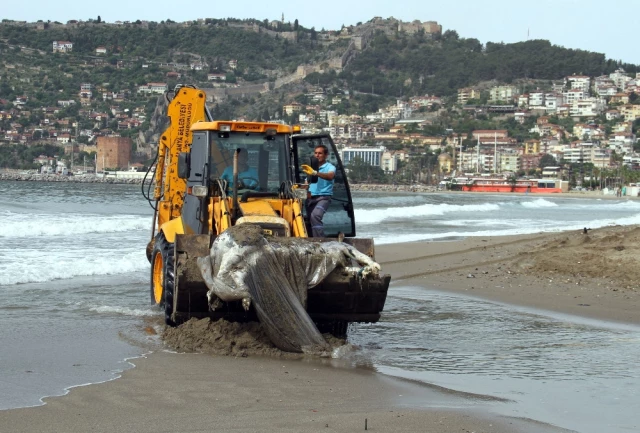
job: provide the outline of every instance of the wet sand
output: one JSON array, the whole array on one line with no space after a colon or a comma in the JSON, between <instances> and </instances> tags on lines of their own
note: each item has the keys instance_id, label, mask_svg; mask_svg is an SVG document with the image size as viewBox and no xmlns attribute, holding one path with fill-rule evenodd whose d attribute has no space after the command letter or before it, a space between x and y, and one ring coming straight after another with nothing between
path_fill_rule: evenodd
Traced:
<instances>
[{"instance_id":1,"label":"wet sand","mask_svg":"<svg viewBox=\"0 0 640 433\"><path fill-rule=\"evenodd\" d=\"M180 354L158 351L145 358L132 360L136 367L125 372L120 379L106 383L74 388L67 396L45 399L46 406L0 411L0 431L25 432L71 432L234 431L349 432L365 430L395 432L558 432L563 430L528 420L501 417L491 414L491 406L502 403L485 397L457 393L434 387L383 376L362 368L355 369L333 360L199 354ZM472 238L451 242L423 242L378 246L377 257L385 272L392 273L392 285L418 285L426 288L463 293L497 301L602 319L639 324L640 320L639 254L640 226L605 228L581 232L488 238Z\"/></svg>"},{"instance_id":2,"label":"wet sand","mask_svg":"<svg viewBox=\"0 0 640 433\"><path fill-rule=\"evenodd\" d=\"M565 431L527 420L490 416L489 407L499 402L484 397L458 393L383 376L367 370L345 368L315 361L278 360L274 358L213 356L198 354L160 353L134 361L136 368L126 371L122 378L107 383L75 388L66 396L46 399L46 405L32 408L16 409L0 412L0 430L15 432L165 432L221 431L228 432L252 432L273 431L296 432L352 432L356 431L399 432L558 432Z\"/></svg>"}]
</instances>

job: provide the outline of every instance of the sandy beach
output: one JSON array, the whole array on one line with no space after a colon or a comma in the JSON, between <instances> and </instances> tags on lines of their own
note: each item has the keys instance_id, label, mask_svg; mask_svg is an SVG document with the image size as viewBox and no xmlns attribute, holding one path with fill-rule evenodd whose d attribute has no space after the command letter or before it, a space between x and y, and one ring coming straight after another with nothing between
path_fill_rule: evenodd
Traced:
<instances>
[{"instance_id":1,"label":"sandy beach","mask_svg":"<svg viewBox=\"0 0 640 433\"><path fill-rule=\"evenodd\" d=\"M387 377L363 368L353 368L336 360L261 356L231 351L226 354L199 354L171 353L159 350L144 358L131 360L135 367L124 372L121 378L107 383L74 388L65 396L45 399L45 406L0 411L0 431L25 432L83 432L232 431L351 432L356 431L417 432L557 432L565 430L523 419L501 417L491 414L491 406L501 402L484 396L464 394L418 383ZM384 272L391 273L393 282L470 295L494 301L605 320L640 324L640 253L640 226L617 226L593 230L508 237L471 238L449 242L421 242L379 246L375 252Z\"/></svg>"},{"instance_id":2,"label":"sandy beach","mask_svg":"<svg viewBox=\"0 0 640 433\"><path fill-rule=\"evenodd\" d=\"M440 242L385 245L376 251L376 256L385 271L390 273L394 282L404 279L406 283L481 297L495 301L600 319L639 324L640 317L640 226L612 226L593 230L538 234L534 235L468 238L457 242Z\"/></svg>"}]
</instances>

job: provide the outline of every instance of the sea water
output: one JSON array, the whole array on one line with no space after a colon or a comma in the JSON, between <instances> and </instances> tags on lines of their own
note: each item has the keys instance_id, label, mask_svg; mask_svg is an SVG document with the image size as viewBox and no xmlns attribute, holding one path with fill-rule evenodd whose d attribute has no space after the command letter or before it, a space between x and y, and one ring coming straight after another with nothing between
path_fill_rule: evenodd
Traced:
<instances>
[{"instance_id":1,"label":"sea water","mask_svg":"<svg viewBox=\"0 0 640 433\"><path fill-rule=\"evenodd\" d=\"M153 210L143 198L139 185L123 185L2 181L0 185L0 293L0 389L0 409L39 405L43 397L63 394L71 387L114 379L131 365L126 360L158 347L157 338L146 333L148 322L158 323L163 316L150 306L149 281L150 267L144 252L151 235ZM513 307L392 283L382 320L379 324L352 326L350 340L363 348L355 362L371 365L382 373L405 377L456 390L505 398L511 402L495 406L496 413L526 417L583 432L623 432L640 430L635 415L640 407L639 389L640 329ZM623 199L606 200L507 194L411 193L354 193L358 237L373 237L377 245L404 241L460 239L471 236L498 236L640 223L640 201Z\"/></svg>"}]
</instances>

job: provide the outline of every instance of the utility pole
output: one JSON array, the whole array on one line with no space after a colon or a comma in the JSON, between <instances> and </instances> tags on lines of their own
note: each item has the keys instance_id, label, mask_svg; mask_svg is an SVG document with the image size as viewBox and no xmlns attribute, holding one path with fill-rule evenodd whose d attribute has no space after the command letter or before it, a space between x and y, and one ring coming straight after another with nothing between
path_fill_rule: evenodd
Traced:
<instances>
[{"instance_id":1,"label":"utility pole","mask_svg":"<svg viewBox=\"0 0 640 433\"><path fill-rule=\"evenodd\" d=\"M494 134L494 159L493 163L494 173L495 175L497 172L497 131L495 131Z\"/></svg>"},{"instance_id":2,"label":"utility pole","mask_svg":"<svg viewBox=\"0 0 640 433\"><path fill-rule=\"evenodd\" d=\"M584 177L583 168L583 153L584 147L581 143L580 152L580 181L579 185L582 186Z\"/></svg>"},{"instance_id":3,"label":"utility pole","mask_svg":"<svg viewBox=\"0 0 640 433\"><path fill-rule=\"evenodd\" d=\"M477 139L477 149L476 168L476 172L479 173L480 173L480 138L478 134Z\"/></svg>"}]
</instances>

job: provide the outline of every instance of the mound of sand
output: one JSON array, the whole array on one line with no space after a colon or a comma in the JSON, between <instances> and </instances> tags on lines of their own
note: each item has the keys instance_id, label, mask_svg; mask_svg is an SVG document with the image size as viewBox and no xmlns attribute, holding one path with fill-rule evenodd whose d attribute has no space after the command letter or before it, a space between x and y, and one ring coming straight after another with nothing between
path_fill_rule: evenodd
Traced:
<instances>
[{"instance_id":1,"label":"mound of sand","mask_svg":"<svg viewBox=\"0 0 640 433\"><path fill-rule=\"evenodd\" d=\"M546 275L550 277L557 276L563 276L575 279L605 279L624 289L640 289L640 227L634 226L623 227L615 226L581 232L567 232L547 239L531 251L521 251L511 263L521 273L534 276Z\"/></svg>"},{"instance_id":2,"label":"mound of sand","mask_svg":"<svg viewBox=\"0 0 640 433\"><path fill-rule=\"evenodd\" d=\"M273 345L263 327L258 322L238 323L222 320L214 321L206 319L191 319L177 327L165 327L161 337L166 347L179 352L204 353L217 355L246 357L251 355L276 357L293 359L302 357L305 355L282 351ZM346 341L325 333L324 338L333 349L344 345ZM325 353L320 356L331 356L331 353Z\"/></svg>"}]
</instances>

